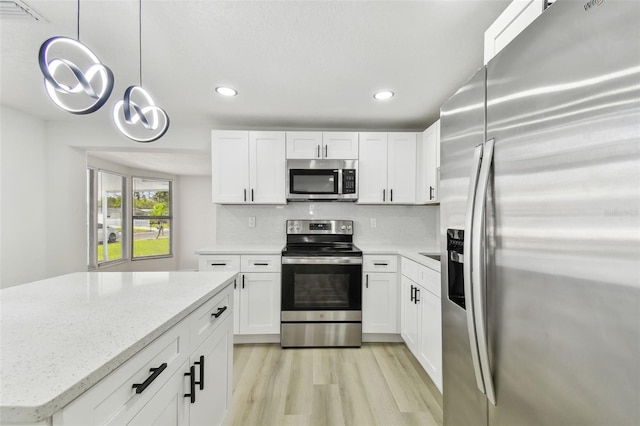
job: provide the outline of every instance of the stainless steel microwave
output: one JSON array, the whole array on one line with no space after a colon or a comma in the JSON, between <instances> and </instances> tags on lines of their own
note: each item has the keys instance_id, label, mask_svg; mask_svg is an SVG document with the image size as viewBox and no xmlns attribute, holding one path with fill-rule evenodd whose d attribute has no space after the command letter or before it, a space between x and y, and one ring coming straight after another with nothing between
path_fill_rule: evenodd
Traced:
<instances>
[{"instance_id":1,"label":"stainless steel microwave","mask_svg":"<svg viewBox=\"0 0 640 426\"><path fill-rule=\"evenodd\" d=\"M293 159L287 161L286 183L287 187L287 199L291 201L310 201L314 200L339 201L355 201L358 197L357 187L358 183L357 176L358 160L307 160Z\"/></svg>"}]
</instances>

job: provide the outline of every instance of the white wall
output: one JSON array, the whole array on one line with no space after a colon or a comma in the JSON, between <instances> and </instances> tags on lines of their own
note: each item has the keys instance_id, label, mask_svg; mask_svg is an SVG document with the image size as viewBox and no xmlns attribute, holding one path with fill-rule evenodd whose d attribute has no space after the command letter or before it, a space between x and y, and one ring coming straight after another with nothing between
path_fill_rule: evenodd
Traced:
<instances>
[{"instance_id":1,"label":"white wall","mask_svg":"<svg viewBox=\"0 0 640 426\"><path fill-rule=\"evenodd\" d=\"M0 217L0 288L46 278L47 274L47 235L54 232L49 228L55 227L55 222L49 219L52 212L47 205L47 190L45 186L48 164L46 156L45 122L10 108L2 107L0 111L0 197L2 213ZM59 251L65 251L66 236L60 234L55 243Z\"/></svg>"},{"instance_id":2,"label":"white wall","mask_svg":"<svg viewBox=\"0 0 640 426\"><path fill-rule=\"evenodd\" d=\"M176 197L178 198L179 214L177 222L178 231L180 238L177 248L178 264L178 269L198 269L198 259L195 250L212 245L216 240L216 205L211 202L212 184L210 176L182 176L178 178L180 185L180 191L176 192Z\"/></svg>"}]
</instances>

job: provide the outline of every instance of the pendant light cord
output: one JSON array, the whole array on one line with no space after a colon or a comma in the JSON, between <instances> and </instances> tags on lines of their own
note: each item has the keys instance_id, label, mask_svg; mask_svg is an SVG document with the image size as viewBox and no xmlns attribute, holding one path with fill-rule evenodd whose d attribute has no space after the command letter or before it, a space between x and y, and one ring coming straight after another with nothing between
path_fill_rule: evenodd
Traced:
<instances>
[{"instance_id":1,"label":"pendant light cord","mask_svg":"<svg viewBox=\"0 0 640 426\"><path fill-rule=\"evenodd\" d=\"M139 0L139 62L139 75L140 85L142 88L142 28L141 30L142 24L142 0Z\"/></svg>"},{"instance_id":2,"label":"pendant light cord","mask_svg":"<svg viewBox=\"0 0 640 426\"><path fill-rule=\"evenodd\" d=\"M80 0L78 0L77 5L77 40L80 41Z\"/></svg>"}]
</instances>

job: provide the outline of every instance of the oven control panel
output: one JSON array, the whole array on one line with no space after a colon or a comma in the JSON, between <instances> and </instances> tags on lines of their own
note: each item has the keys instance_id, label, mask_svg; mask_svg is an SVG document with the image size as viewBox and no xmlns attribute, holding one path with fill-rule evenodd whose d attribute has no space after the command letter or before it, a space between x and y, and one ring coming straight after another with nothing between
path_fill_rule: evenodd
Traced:
<instances>
[{"instance_id":1,"label":"oven control panel","mask_svg":"<svg viewBox=\"0 0 640 426\"><path fill-rule=\"evenodd\" d=\"M287 234L332 234L336 235L340 234L347 235L353 235L353 221L349 220L287 220L286 226L287 228Z\"/></svg>"}]
</instances>

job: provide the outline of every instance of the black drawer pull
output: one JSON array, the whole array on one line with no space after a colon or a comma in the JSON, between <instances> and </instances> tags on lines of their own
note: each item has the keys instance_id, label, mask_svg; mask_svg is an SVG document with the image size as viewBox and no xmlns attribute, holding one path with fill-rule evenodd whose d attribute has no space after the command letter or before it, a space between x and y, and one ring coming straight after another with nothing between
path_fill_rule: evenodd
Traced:
<instances>
[{"instance_id":1,"label":"black drawer pull","mask_svg":"<svg viewBox=\"0 0 640 426\"><path fill-rule=\"evenodd\" d=\"M413 302L414 302L415 299L414 292L417 288L415 288L412 284L411 286L411 296L410 301Z\"/></svg>"},{"instance_id":2,"label":"black drawer pull","mask_svg":"<svg viewBox=\"0 0 640 426\"><path fill-rule=\"evenodd\" d=\"M254 266L269 266L269 263L254 263Z\"/></svg>"},{"instance_id":3,"label":"black drawer pull","mask_svg":"<svg viewBox=\"0 0 640 426\"><path fill-rule=\"evenodd\" d=\"M199 361L194 362L194 365L199 365L200 369L200 380L195 382L195 384L199 384L200 390L204 390L204 357L202 354Z\"/></svg>"},{"instance_id":4,"label":"black drawer pull","mask_svg":"<svg viewBox=\"0 0 640 426\"><path fill-rule=\"evenodd\" d=\"M211 315L216 318L219 318L222 314L223 313L227 310L227 306L225 306L217 309L219 310L215 313L212 313Z\"/></svg>"},{"instance_id":5,"label":"black drawer pull","mask_svg":"<svg viewBox=\"0 0 640 426\"><path fill-rule=\"evenodd\" d=\"M143 383L139 384L132 384L132 388L136 389L136 393L139 394L143 392L166 368L168 363L162 363L159 367L155 368L150 368L150 372L152 373Z\"/></svg>"},{"instance_id":6,"label":"black drawer pull","mask_svg":"<svg viewBox=\"0 0 640 426\"><path fill-rule=\"evenodd\" d=\"M191 366L189 372L190 373L185 373L184 376L190 376L190 393L186 394L184 394L184 397L190 397L190 401L192 404L195 403L196 399L196 391L195 370L195 366Z\"/></svg>"},{"instance_id":7,"label":"black drawer pull","mask_svg":"<svg viewBox=\"0 0 640 426\"><path fill-rule=\"evenodd\" d=\"M388 266L388 263L375 263L374 261L374 265L377 266Z\"/></svg>"},{"instance_id":8,"label":"black drawer pull","mask_svg":"<svg viewBox=\"0 0 640 426\"><path fill-rule=\"evenodd\" d=\"M416 305L419 301L420 303L419 295L420 291L416 286L415 291L415 303Z\"/></svg>"},{"instance_id":9,"label":"black drawer pull","mask_svg":"<svg viewBox=\"0 0 640 426\"><path fill-rule=\"evenodd\" d=\"M214 266L225 266L228 264L226 263L212 263L209 265Z\"/></svg>"}]
</instances>

